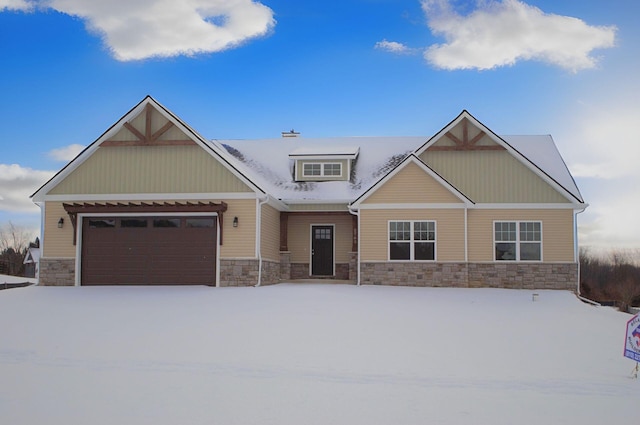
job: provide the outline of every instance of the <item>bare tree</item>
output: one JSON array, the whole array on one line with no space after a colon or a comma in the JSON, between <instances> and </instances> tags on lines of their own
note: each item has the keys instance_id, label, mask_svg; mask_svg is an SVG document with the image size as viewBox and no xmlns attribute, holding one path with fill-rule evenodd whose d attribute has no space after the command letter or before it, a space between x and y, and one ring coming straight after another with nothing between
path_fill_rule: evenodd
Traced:
<instances>
[{"instance_id":1,"label":"bare tree","mask_svg":"<svg viewBox=\"0 0 640 425\"><path fill-rule=\"evenodd\" d=\"M10 222L0 227L0 270L10 275L19 275L23 268L23 262L29 243L30 234L27 230Z\"/></svg>"}]
</instances>

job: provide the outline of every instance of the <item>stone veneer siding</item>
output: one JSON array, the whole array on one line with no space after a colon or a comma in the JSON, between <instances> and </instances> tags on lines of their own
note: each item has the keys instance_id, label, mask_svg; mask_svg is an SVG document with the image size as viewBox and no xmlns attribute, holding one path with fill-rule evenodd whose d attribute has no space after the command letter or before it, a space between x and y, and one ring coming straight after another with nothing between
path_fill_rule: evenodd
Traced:
<instances>
[{"instance_id":1,"label":"stone veneer siding","mask_svg":"<svg viewBox=\"0 0 640 425\"><path fill-rule=\"evenodd\" d=\"M519 289L552 289L575 290L577 286L578 272L578 266L574 263L457 263L379 262L371 263L362 262L361 267L361 284L405 286L454 287L485 287Z\"/></svg>"},{"instance_id":2,"label":"stone veneer siding","mask_svg":"<svg viewBox=\"0 0 640 425\"><path fill-rule=\"evenodd\" d=\"M220 259L220 286L253 286L257 284L258 280L258 259Z\"/></svg>"},{"instance_id":3,"label":"stone veneer siding","mask_svg":"<svg viewBox=\"0 0 640 425\"><path fill-rule=\"evenodd\" d=\"M75 286L75 259L71 258L41 258L39 262L40 271L39 278L39 285L46 286Z\"/></svg>"}]
</instances>

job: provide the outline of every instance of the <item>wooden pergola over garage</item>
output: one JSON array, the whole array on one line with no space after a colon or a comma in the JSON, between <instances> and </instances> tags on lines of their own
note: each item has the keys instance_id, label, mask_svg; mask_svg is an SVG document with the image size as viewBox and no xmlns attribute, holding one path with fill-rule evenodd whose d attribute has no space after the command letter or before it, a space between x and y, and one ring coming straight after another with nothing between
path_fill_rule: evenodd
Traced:
<instances>
[{"instance_id":1,"label":"wooden pergola over garage","mask_svg":"<svg viewBox=\"0 0 640 425\"><path fill-rule=\"evenodd\" d=\"M226 204L209 202L175 203L77 203L64 205L74 227L74 235L80 230L80 237L74 236L80 243L80 285L216 285L217 255L218 241L222 242L221 231Z\"/></svg>"}]
</instances>

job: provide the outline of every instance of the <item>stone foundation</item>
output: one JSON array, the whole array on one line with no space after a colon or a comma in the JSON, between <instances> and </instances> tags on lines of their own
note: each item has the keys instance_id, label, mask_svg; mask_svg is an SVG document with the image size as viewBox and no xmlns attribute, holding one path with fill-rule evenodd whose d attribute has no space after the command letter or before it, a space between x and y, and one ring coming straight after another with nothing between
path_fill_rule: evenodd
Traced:
<instances>
[{"instance_id":1,"label":"stone foundation","mask_svg":"<svg viewBox=\"0 0 640 425\"><path fill-rule=\"evenodd\" d=\"M262 268L261 285L270 285L275 284L280 282L281 269L281 265L278 261L267 260L263 259L262 264Z\"/></svg>"},{"instance_id":2,"label":"stone foundation","mask_svg":"<svg viewBox=\"0 0 640 425\"><path fill-rule=\"evenodd\" d=\"M287 251L280 251L280 278L283 282L291 279L291 252Z\"/></svg>"},{"instance_id":3,"label":"stone foundation","mask_svg":"<svg viewBox=\"0 0 640 425\"><path fill-rule=\"evenodd\" d=\"M573 263L458 263L420 263L412 262L368 263L362 262L361 267L361 284L382 285L408 286L451 287L486 287L520 289L553 289L576 290L578 269L577 264Z\"/></svg>"},{"instance_id":4,"label":"stone foundation","mask_svg":"<svg viewBox=\"0 0 640 425\"><path fill-rule=\"evenodd\" d=\"M220 259L220 286L232 286L236 287L241 286L255 286L258 281L258 265L259 263L257 259Z\"/></svg>"},{"instance_id":5,"label":"stone foundation","mask_svg":"<svg viewBox=\"0 0 640 425\"><path fill-rule=\"evenodd\" d=\"M40 271L39 276L39 285L46 286L75 286L75 259L71 258L41 258L39 262Z\"/></svg>"}]
</instances>

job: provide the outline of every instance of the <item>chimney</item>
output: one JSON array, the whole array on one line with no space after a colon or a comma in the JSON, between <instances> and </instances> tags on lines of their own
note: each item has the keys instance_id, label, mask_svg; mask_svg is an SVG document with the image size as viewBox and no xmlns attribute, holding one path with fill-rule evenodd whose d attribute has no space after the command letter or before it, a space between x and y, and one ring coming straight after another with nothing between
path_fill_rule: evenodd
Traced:
<instances>
[{"instance_id":1,"label":"chimney","mask_svg":"<svg viewBox=\"0 0 640 425\"><path fill-rule=\"evenodd\" d=\"M301 136L299 132L295 132L294 129L289 130L291 131L286 132L282 132L281 134L283 138L289 138L293 137L293 138Z\"/></svg>"}]
</instances>

